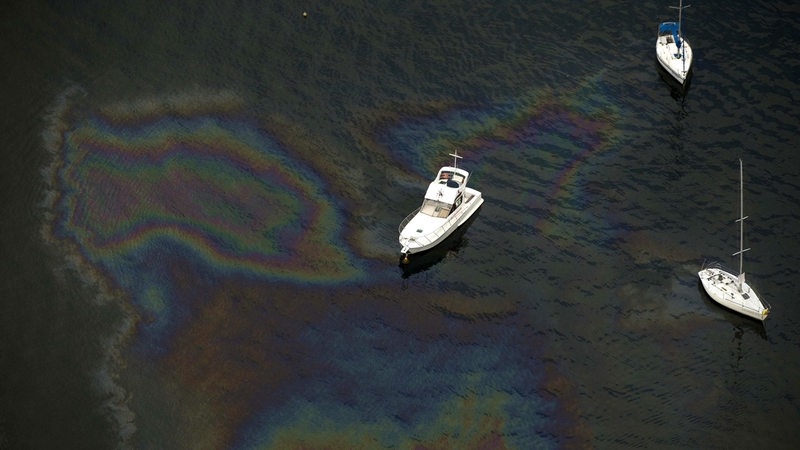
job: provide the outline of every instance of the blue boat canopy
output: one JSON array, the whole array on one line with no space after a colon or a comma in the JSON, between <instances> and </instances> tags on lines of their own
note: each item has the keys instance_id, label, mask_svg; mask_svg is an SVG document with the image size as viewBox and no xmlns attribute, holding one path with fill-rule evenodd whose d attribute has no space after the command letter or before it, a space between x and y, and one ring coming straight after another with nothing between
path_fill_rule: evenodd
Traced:
<instances>
[{"instance_id":1,"label":"blue boat canopy","mask_svg":"<svg viewBox=\"0 0 800 450\"><path fill-rule=\"evenodd\" d=\"M679 35L679 26L677 22L664 22L659 25L659 35L665 34L667 33L671 33L678 49L680 49L682 44Z\"/></svg>"}]
</instances>

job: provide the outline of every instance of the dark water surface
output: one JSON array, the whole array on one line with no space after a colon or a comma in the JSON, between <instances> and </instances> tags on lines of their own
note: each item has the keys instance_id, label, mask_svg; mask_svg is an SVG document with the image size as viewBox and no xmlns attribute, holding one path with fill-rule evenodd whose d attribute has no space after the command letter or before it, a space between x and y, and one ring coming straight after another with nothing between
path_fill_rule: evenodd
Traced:
<instances>
[{"instance_id":1,"label":"dark water surface","mask_svg":"<svg viewBox=\"0 0 800 450\"><path fill-rule=\"evenodd\" d=\"M800 440L800 309L796 297L800 209L798 103L800 8L795 2L700 1L686 11L686 34L695 51L694 76L684 92L663 80L654 57L656 23L673 16L668 2L221 2L36 2L6 6L0 15L4 89L0 291L0 448L795 448ZM437 251L399 267L396 225L420 203L426 183L455 147L486 201L474 221ZM764 326L719 307L703 291L695 274L706 258L736 263L739 157L744 160L747 278L774 307Z\"/></svg>"}]
</instances>

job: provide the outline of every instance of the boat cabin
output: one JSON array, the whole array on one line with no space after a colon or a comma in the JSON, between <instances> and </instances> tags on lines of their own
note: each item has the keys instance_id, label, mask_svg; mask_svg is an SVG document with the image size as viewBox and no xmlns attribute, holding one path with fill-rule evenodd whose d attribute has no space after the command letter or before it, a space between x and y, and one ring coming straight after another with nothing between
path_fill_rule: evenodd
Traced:
<instances>
[{"instance_id":1,"label":"boat cabin","mask_svg":"<svg viewBox=\"0 0 800 450\"><path fill-rule=\"evenodd\" d=\"M459 188L465 181L467 175L460 170L447 167L441 169L438 175L438 184L445 184L449 187Z\"/></svg>"},{"instance_id":2,"label":"boat cabin","mask_svg":"<svg viewBox=\"0 0 800 450\"><path fill-rule=\"evenodd\" d=\"M439 172L435 180L431 182L427 191L420 212L433 217L444 218L448 217L450 213L459 207L463 200L463 193L465 189L468 176L467 171L452 167L443 167Z\"/></svg>"},{"instance_id":3,"label":"boat cabin","mask_svg":"<svg viewBox=\"0 0 800 450\"><path fill-rule=\"evenodd\" d=\"M667 36L667 43L670 44L675 43L676 47L680 50L682 44L680 36L680 31L678 23L674 22L662 22L659 27L659 36Z\"/></svg>"}]
</instances>

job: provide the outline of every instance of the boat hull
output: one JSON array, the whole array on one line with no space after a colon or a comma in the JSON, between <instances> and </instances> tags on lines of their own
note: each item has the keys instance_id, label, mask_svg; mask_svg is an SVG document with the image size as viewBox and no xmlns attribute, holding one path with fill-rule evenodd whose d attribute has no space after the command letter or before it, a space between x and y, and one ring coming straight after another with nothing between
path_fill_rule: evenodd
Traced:
<instances>
[{"instance_id":1,"label":"boat hull","mask_svg":"<svg viewBox=\"0 0 800 450\"><path fill-rule=\"evenodd\" d=\"M769 308L757 295L746 282L742 281L741 290L737 286L738 276L720 267L708 267L699 271L698 275L707 294L716 302L736 312L761 321L765 320L769 313Z\"/></svg>"},{"instance_id":2,"label":"boat hull","mask_svg":"<svg viewBox=\"0 0 800 450\"><path fill-rule=\"evenodd\" d=\"M406 258L402 255L400 255L398 267L401 269L402 278L408 278L416 274L429 269L437 264L453 253L458 253L462 247L467 246L468 240L464 236L471 225L477 219L481 212L480 206L465 222L460 225L446 238L434 247L428 250L416 253L410 258Z\"/></svg>"},{"instance_id":3,"label":"boat hull","mask_svg":"<svg viewBox=\"0 0 800 450\"><path fill-rule=\"evenodd\" d=\"M688 41L682 39L682 49L679 49L670 35L662 35L657 37L656 49L657 60L663 69L680 84L684 84L690 76L692 64L693 54L691 47Z\"/></svg>"},{"instance_id":4,"label":"boat hull","mask_svg":"<svg viewBox=\"0 0 800 450\"><path fill-rule=\"evenodd\" d=\"M417 232L416 220L421 213L415 210L401 225L399 241L401 248L401 254L408 255L422 252L431 249L443 241L470 218L478 209L484 201L480 192L466 187L465 200L459 208L432 230L422 233Z\"/></svg>"}]
</instances>

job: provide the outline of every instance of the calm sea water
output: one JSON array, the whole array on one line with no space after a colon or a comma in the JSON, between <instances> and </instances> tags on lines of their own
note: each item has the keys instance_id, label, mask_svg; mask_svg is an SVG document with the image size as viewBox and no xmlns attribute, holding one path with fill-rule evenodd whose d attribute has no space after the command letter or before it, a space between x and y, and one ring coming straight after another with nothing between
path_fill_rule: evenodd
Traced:
<instances>
[{"instance_id":1,"label":"calm sea water","mask_svg":"<svg viewBox=\"0 0 800 450\"><path fill-rule=\"evenodd\" d=\"M796 299L800 205L798 122L800 7L794 2L697 1L686 12L686 34L695 51L694 77L684 92L664 81L653 56L657 22L673 17L669 2L234 2L36 2L7 6L2 14L4 77L0 316L0 448L795 448L800 440L800 308ZM400 267L396 226L420 202L427 182L455 147L486 200L477 217L436 251ZM765 325L726 311L705 295L695 273L706 258L737 262L738 158L744 161L747 278L774 307Z\"/></svg>"}]
</instances>

